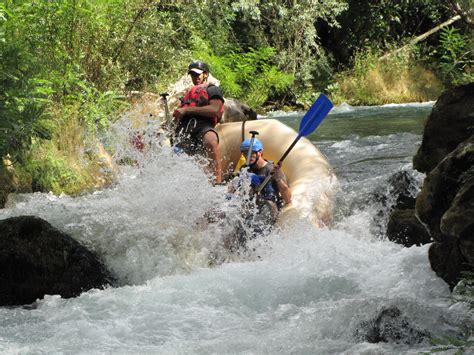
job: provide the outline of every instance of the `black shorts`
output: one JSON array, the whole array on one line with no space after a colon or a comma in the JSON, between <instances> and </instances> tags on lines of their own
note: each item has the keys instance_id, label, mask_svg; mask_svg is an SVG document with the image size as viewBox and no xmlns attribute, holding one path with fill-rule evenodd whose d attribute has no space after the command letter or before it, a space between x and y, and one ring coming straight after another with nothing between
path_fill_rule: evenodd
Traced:
<instances>
[{"instance_id":1,"label":"black shorts","mask_svg":"<svg viewBox=\"0 0 474 355\"><path fill-rule=\"evenodd\" d=\"M216 135L219 142L219 137L212 124L209 118L204 118L194 117L192 118L186 118L180 121L176 129L176 145L184 150L188 154L203 153L203 144L202 139L205 134L210 131L214 132Z\"/></svg>"}]
</instances>

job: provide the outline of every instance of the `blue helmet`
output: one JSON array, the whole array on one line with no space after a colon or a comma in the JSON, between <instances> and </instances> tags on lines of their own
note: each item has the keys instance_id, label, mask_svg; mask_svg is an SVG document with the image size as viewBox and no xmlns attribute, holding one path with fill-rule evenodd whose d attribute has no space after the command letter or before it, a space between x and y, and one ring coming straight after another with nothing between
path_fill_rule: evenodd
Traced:
<instances>
[{"instance_id":1,"label":"blue helmet","mask_svg":"<svg viewBox=\"0 0 474 355\"><path fill-rule=\"evenodd\" d=\"M255 138L253 142L252 149L253 152L258 152L263 150L263 144L259 139ZM250 142L251 140L250 138L246 138L241 144L240 147L240 151L248 151L250 146Z\"/></svg>"}]
</instances>

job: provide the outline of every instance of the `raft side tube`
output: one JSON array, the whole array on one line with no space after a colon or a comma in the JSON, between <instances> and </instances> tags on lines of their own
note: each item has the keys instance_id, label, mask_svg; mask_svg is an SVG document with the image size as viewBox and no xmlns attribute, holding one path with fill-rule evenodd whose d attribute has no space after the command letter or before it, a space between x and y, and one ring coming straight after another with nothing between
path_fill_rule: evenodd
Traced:
<instances>
[{"instance_id":1,"label":"raft side tube","mask_svg":"<svg viewBox=\"0 0 474 355\"><path fill-rule=\"evenodd\" d=\"M282 169L285 174L292 193L292 205L284 208L280 214L279 223L286 222L298 216L308 218L318 227L329 224L332 216L333 203L336 178L332 171L331 167L324 155L307 139L303 136L283 162ZM232 173L240 157L240 144L244 138L250 138L249 131L254 130L259 132L258 138L264 143L263 157L276 163L281 157L297 136L297 132L280 121L273 119L264 119L252 121L226 123L218 125L216 129L219 135L223 167L226 174ZM245 133L242 138L242 126Z\"/></svg>"}]
</instances>

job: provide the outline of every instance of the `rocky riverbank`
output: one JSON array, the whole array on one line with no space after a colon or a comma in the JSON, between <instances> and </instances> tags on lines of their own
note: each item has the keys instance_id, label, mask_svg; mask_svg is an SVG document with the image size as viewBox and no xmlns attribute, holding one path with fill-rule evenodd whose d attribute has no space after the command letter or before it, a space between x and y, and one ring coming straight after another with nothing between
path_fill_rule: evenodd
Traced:
<instances>
[{"instance_id":1,"label":"rocky riverbank","mask_svg":"<svg viewBox=\"0 0 474 355\"><path fill-rule=\"evenodd\" d=\"M433 243L429 250L429 260L434 271L453 288L462 277L463 272L474 272L474 82L448 90L440 96L427 120L421 145L413 160L413 165L416 170L426 174L421 191L410 206L393 210L391 214L387 232L389 239L407 246L429 243Z\"/></svg>"}]
</instances>

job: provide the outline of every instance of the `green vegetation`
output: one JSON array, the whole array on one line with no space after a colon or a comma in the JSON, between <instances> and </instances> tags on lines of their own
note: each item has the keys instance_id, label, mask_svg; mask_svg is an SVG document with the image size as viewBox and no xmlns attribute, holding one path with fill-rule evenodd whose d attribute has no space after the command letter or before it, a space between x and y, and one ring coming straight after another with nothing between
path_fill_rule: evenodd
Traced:
<instances>
[{"instance_id":1,"label":"green vegetation","mask_svg":"<svg viewBox=\"0 0 474 355\"><path fill-rule=\"evenodd\" d=\"M279 95L290 89L294 81L294 76L283 72L278 69L275 64L275 49L271 47L262 47L258 50L251 48L245 53L233 53L222 56L209 54L209 51L203 51L207 46L203 45L196 48L193 52L197 58L200 58L208 63L213 69L213 74L220 79L221 85L225 96L233 97L237 97L252 107L258 108L265 103L266 100L273 95Z\"/></svg>"},{"instance_id":2,"label":"green vegetation","mask_svg":"<svg viewBox=\"0 0 474 355\"><path fill-rule=\"evenodd\" d=\"M417 62L415 55L412 51L408 50L381 60L381 53L377 51L367 50L355 54L353 67L335 75L335 83L330 85L326 88L335 102L348 102L354 105L376 105L397 102L420 102L432 100L438 97L444 87L439 78L435 76L433 72Z\"/></svg>"},{"instance_id":3,"label":"green vegetation","mask_svg":"<svg viewBox=\"0 0 474 355\"><path fill-rule=\"evenodd\" d=\"M458 11L443 2L431 0L413 0L398 2L381 0L370 2L360 0L292 1L226 0L222 1L94 0L2 0L0 4L0 155L13 163L19 181L29 189L75 194L111 181L110 176L97 161L100 146L97 139L127 106L127 94L133 90L159 93L180 78L191 60L200 59L210 62L212 72L220 81L225 95L239 99L260 111L269 103L273 106L298 102L308 106L321 91L328 92L336 103L375 104L436 99L443 88L472 80L472 34L469 27L469 1L455 1ZM381 60L381 56L405 45L416 37L458 14L461 18L405 51Z\"/></svg>"},{"instance_id":4,"label":"green vegetation","mask_svg":"<svg viewBox=\"0 0 474 355\"><path fill-rule=\"evenodd\" d=\"M460 33L459 29L452 27L445 27L440 34L440 43L438 51L440 52L441 56L439 64L441 75L449 86L450 83L456 84L460 84L474 81L474 74L472 71L473 58L472 57L472 49L474 46L474 38Z\"/></svg>"},{"instance_id":5,"label":"green vegetation","mask_svg":"<svg viewBox=\"0 0 474 355\"><path fill-rule=\"evenodd\" d=\"M466 339L460 339L452 336L444 335L439 336L432 339L431 342L434 347L429 353L437 353L450 351L450 353L460 354L466 354L471 353L474 345L474 341L472 335L473 324L466 325ZM464 303L468 305L471 312L474 308L474 273L470 272L462 272L462 279L454 289L452 296L452 302Z\"/></svg>"}]
</instances>

